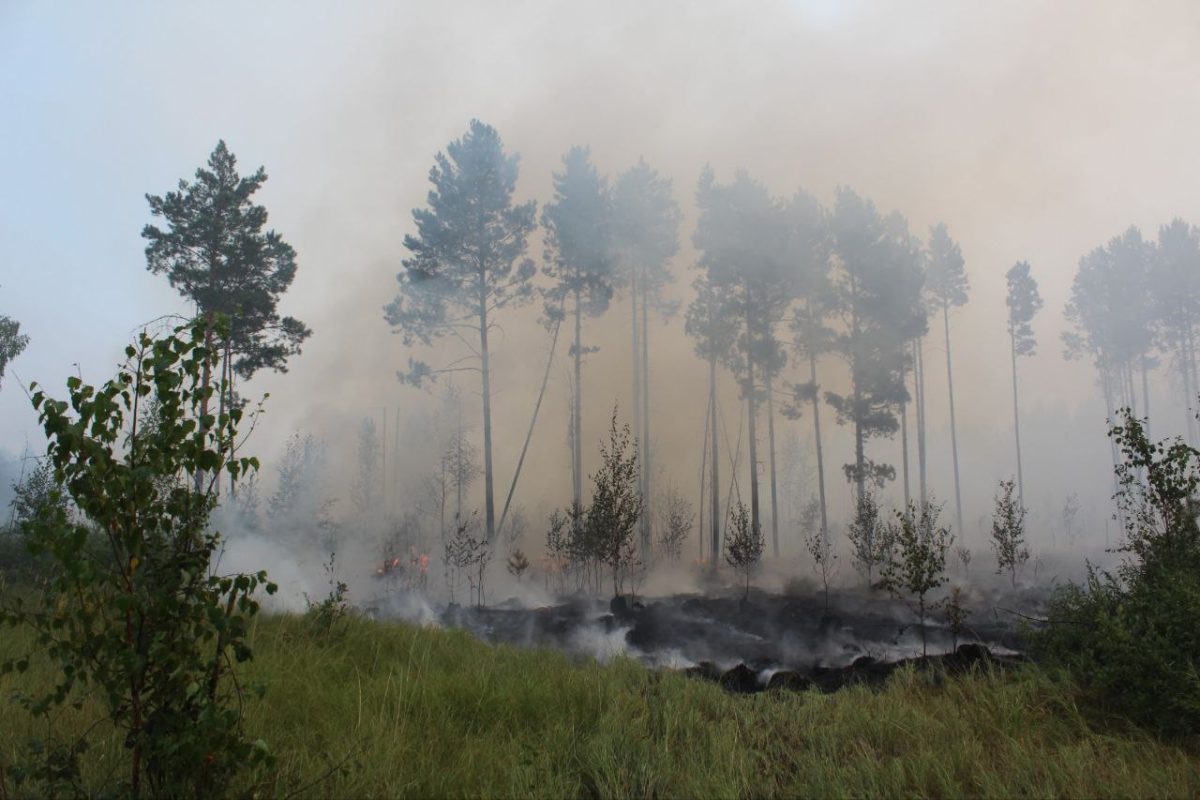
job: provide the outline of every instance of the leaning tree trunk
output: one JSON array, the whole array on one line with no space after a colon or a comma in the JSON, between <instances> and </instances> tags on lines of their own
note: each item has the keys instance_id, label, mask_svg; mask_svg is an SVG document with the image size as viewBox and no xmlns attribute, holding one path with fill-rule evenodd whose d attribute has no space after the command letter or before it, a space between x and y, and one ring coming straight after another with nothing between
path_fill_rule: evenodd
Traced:
<instances>
[{"instance_id":1,"label":"leaning tree trunk","mask_svg":"<svg viewBox=\"0 0 1200 800\"><path fill-rule=\"evenodd\" d=\"M1021 451L1019 419L1017 366L1017 360L1015 340L1015 334L1010 332L1010 349L1012 369L1013 402L1017 468L1018 496L1020 506L1024 509L1023 490L1023 477Z\"/></svg>"},{"instance_id":2,"label":"leaning tree trunk","mask_svg":"<svg viewBox=\"0 0 1200 800\"><path fill-rule=\"evenodd\" d=\"M711 422L711 481L710 485L711 501L711 530L710 569L715 574L718 568L718 560L720 552L720 531L721 527L719 469L719 430L717 410L716 358L714 353L709 360L709 398Z\"/></svg>"},{"instance_id":3,"label":"leaning tree trunk","mask_svg":"<svg viewBox=\"0 0 1200 800\"><path fill-rule=\"evenodd\" d=\"M650 382L648 348L648 297L646 289L646 282L643 276L641 312L642 317L641 336L641 363L642 375L641 382L642 396L641 400L642 446L643 455L641 467L643 505L642 526L642 535L647 559L650 553L652 542L652 496L651 475L652 471L650 421Z\"/></svg>"},{"instance_id":4,"label":"leaning tree trunk","mask_svg":"<svg viewBox=\"0 0 1200 800\"><path fill-rule=\"evenodd\" d=\"M813 415L816 457L817 461L819 500L821 515L821 526L822 540L825 545L829 544L826 500L825 477L823 462L823 452L820 421L820 406L817 389L816 358L815 353L810 351L809 355L810 371L810 380L813 390L811 398Z\"/></svg>"},{"instance_id":5,"label":"leaning tree trunk","mask_svg":"<svg viewBox=\"0 0 1200 800\"><path fill-rule=\"evenodd\" d=\"M777 492L776 459L775 437L773 403L773 384L771 371L767 370L765 374L765 385L767 396L770 481L770 487L773 557L779 559L778 511Z\"/></svg>"},{"instance_id":6,"label":"leaning tree trunk","mask_svg":"<svg viewBox=\"0 0 1200 800\"><path fill-rule=\"evenodd\" d=\"M531 420L506 498L499 524L499 530L503 531L508 512L527 452L547 386L551 368L561 327L561 318L555 324L551 344L541 385Z\"/></svg>"},{"instance_id":7,"label":"leaning tree trunk","mask_svg":"<svg viewBox=\"0 0 1200 800\"><path fill-rule=\"evenodd\" d=\"M946 349L946 359L949 394L949 406L954 475L957 521L959 532L963 531L963 521L960 482L959 463L957 444L954 392L953 388L950 331L948 321L948 304L943 304L943 313Z\"/></svg>"},{"instance_id":8,"label":"leaning tree trunk","mask_svg":"<svg viewBox=\"0 0 1200 800\"><path fill-rule=\"evenodd\" d=\"M492 427L490 390L490 368L488 338L487 294L481 291L479 316L480 322L480 349L483 421L486 537L489 544L495 540L495 518L493 478Z\"/></svg>"}]
</instances>

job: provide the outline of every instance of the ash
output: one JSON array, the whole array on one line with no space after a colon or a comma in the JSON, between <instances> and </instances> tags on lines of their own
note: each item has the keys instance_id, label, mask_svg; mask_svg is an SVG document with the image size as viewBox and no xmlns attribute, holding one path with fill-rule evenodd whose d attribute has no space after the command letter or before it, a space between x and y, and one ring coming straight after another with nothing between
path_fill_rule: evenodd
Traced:
<instances>
[{"instance_id":1,"label":"ash","mask_svg":"<svg viewBox=\"0 0 1200 800\"><path fill-rule=\"evenodd\" d=\"M619 597L606 604L589 597L570 597L550 606L528 607L514 599L489 607L446 606L435 616L439 625L466 629L484 641L529 647L550 647L603 662L616 657L633 658L652 668L672 669L719 682L731 691L751 692L774 688L804 689L812 686L829 691L854 683L881 684L899 665L940 665L953 672L981 662L1004 668L1021 662L1022 640L1013 616L1001 611L1000 606L1031 608L1030 598L974 597L966 622L957 634L935 615L925 623L927 658L923 658L919 620L908 607L881 594L846 591L831 593L828 614L822 595L775 594L753 590L748 597L681 594L631 601ZM401 609L414 606L411 599L370 605L367 611L378 617L408 617ZM431 613L424 612L422 622L430 625Z\"/></svg>"}]
</instances>

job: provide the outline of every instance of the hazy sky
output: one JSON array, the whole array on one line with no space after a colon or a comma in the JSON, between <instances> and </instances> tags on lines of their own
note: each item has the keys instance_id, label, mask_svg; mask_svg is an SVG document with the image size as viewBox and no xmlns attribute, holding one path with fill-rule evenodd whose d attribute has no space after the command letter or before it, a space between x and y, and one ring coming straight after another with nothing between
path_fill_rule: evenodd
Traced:
<instances>
[{"instance_id":1,"label":"hazy sky","mask_svg":"<svg viewBox=\"0 0 1200 800\"><path fill-rule=\"evenodd\" d=\"M315 329L289 374L257 377L249 391L273 394L257 442L268 453L297 426L335 436L339 426L386 406L418 409L429 399L392 379L409 355L382 320L381 307L392 297L412 207L423 204L431 158L475 116L493 124L522 159L520 198L550 199L550 174L569 145L588 144L600 169L615 174L642 156L673 179L690 240L695 180L707 162L724 181L741 165L781 195L803 186L828 203L843 184L906 216L917 233L942 220L961 244L972 284L972 302L953 317L960 432L970 518L982 513L995 479L1012 471L1010 390L1003 299L1004 272L1017 260L1030 260L1047 306L1036 321L1039 355L1023 362L1030 501L1051 507L1069 488L1103 497L1107 472L1102 410L1090 365L1064 363L1057 335L1078 257L1134 223L1149 236L1175 215L1200 223L1200 103L1200 5L1193 2L818 2L138 3L70 4L0 0L0 312L18 318L33 342L11 366L0 395L0 448L38 447L37 424L18 383L35 380L57 388L77 366L90 381L104 379L141 322L187 308L162 279L146 273L139 230L149 219L144 193L160 194L194 171L223 137L247 171L264 164L271 178L260 195L275 228L299 250L299 274L282 307ZM681 483L696 484L706 373L675 320L652 330L655 400L660 451ZM497 348L497 485L505 487L532 407L546 341L531 311L511 314ZM627 400L628 309L621 303L589 332L604 349L589 363L585 436L599 437L604 408ZM554 477L529 503L556 503L567 490L565 374L559 368L530 470ZM940 495L948 498L943 347L933 336L928 343L931 474ZM1183 422L1175 387L1160 374L1153 389L1167 428ZM679 255L677 293L685 299L693 253L686 245ZM844 440L833 437L830 476L840 493ZM896 446L878 445L879 457L894 458ZM807 435L809 420L787 424Z\"/></svg>"}]
</instances>

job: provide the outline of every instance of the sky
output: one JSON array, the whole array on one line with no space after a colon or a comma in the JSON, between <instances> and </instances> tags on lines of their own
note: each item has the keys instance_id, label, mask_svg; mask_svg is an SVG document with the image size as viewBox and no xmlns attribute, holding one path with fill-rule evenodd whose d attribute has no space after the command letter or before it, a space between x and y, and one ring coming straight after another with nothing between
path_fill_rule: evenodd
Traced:
<instances>
[{"instance_id":1,"label":"sky","mask_svg":"<svg viewBox=\"0 0 1200 800\"><path fill-rule=\"evenodd\" d=\"M1068 491L1090 500L1100 525L1110 487L1103 405L1091 366L1062 359L1062 312L1079 257L1135 223L1149 236L1175 216L1200 223L1200 103L1200 6L1192 2L805 2L645 2L47 3L0 0L0 312L18 319L31 340L0 386L0 448L14 454L44 445L21 385L35 380L59 393L70 373L98 383L111 375L125 344L147 322L188 308L162 278L146 272L140 229L151 220L144 195L164 193L192 174L223 137L246 172L263 164L270 178L257 197L299 256L299 273L280 310L306 321L315 332L286 374L261 374L246 392L271 395L253 445L269 461L292 430L313 432L340 448L362 416L388 413L419 421L435 400L394 380L411 355L383 321L416 207L424 202L432 157L477 117L493 125L521 158L520 199L549 200L553 171L569 146L587 144L600 170L613 176L642 157L672 179L684 216L674 295L685 302L693 264L694 186L705 164L723 181L743 167L781 196L803 187L826 203L845 185L904 215L918 235L944 221L966 256L972 300L951 319L966 518L986 513L996 481L1013 471L1011 388L1004 320L1004 272L1017 260L1029 260L1046 305L1035 321L1039 352L1020 364L1028 501L1048 521ZM706 373L676 319L651 326L656 449L672 481L697 485ZM496 351L497 485L506 488L532 407L548 341L530 308L507 317ZM587 333L601 348L586 367L585 437L598 439L612 403L628 404L628 308L620 302ZM569 497L565 348L553 372L545 416L531 449L528 506L545 509ZM943 341L926 341L931 482L942 499L951 495ZM1181 392L1161 369L1151 387L1162 433L1183 427ZM835 506L848 498L839 467L849 447L845 431L829 431ZM724 393L731 438L736 438L736 395L726 375ZM894 441L876 445L882 458L899 458ZM807 437L808 417L782 428ZM412 474L425 467L414 450Z\"/></svg>"}]
</instances>

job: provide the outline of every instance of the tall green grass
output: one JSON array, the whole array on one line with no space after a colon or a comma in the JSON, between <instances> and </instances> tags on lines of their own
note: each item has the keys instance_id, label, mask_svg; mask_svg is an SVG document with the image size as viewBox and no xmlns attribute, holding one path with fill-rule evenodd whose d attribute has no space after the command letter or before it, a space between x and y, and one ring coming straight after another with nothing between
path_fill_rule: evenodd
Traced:
<instances>
[{"instance_id":1,"label":"tall green grass","mask_svg":"<svg viewBox=\"0 0 1200 800\"><path fill-rule=\"evenodd\" d=\"M605 666L554 652L488 646L459 631L427 630L354 618L331 633L318 633L304 617L262 618L252 636L256 657L242 672L243 683L267 688L261 699L247 692L247 732L268 741L278 760L271 772L255 776L258 794L318 797L915 797L1114 797L1195 796L1200 794L1200 755L1183 745L1162 742L1129 727L1093 719L1076 706L1073 691L1030 668L1014 675L978 674L943 681L909 671L899 672L881 692L854 687L834 694L773 692L752 696L731 696L715 685L620 660ZM97 730L98 741L85 757L86 778L97 791L120 769L124 753L112 731ZM11 763L34 728L16 707L0 706L0 761ZM0 678L3 695L50 681L50 665L39 663L25 676ZM81 730L97 713L92 705L58 721L64 733ZM24 634L5 631L0 656L22 648Z\"/></svg>"}]
</instances>

